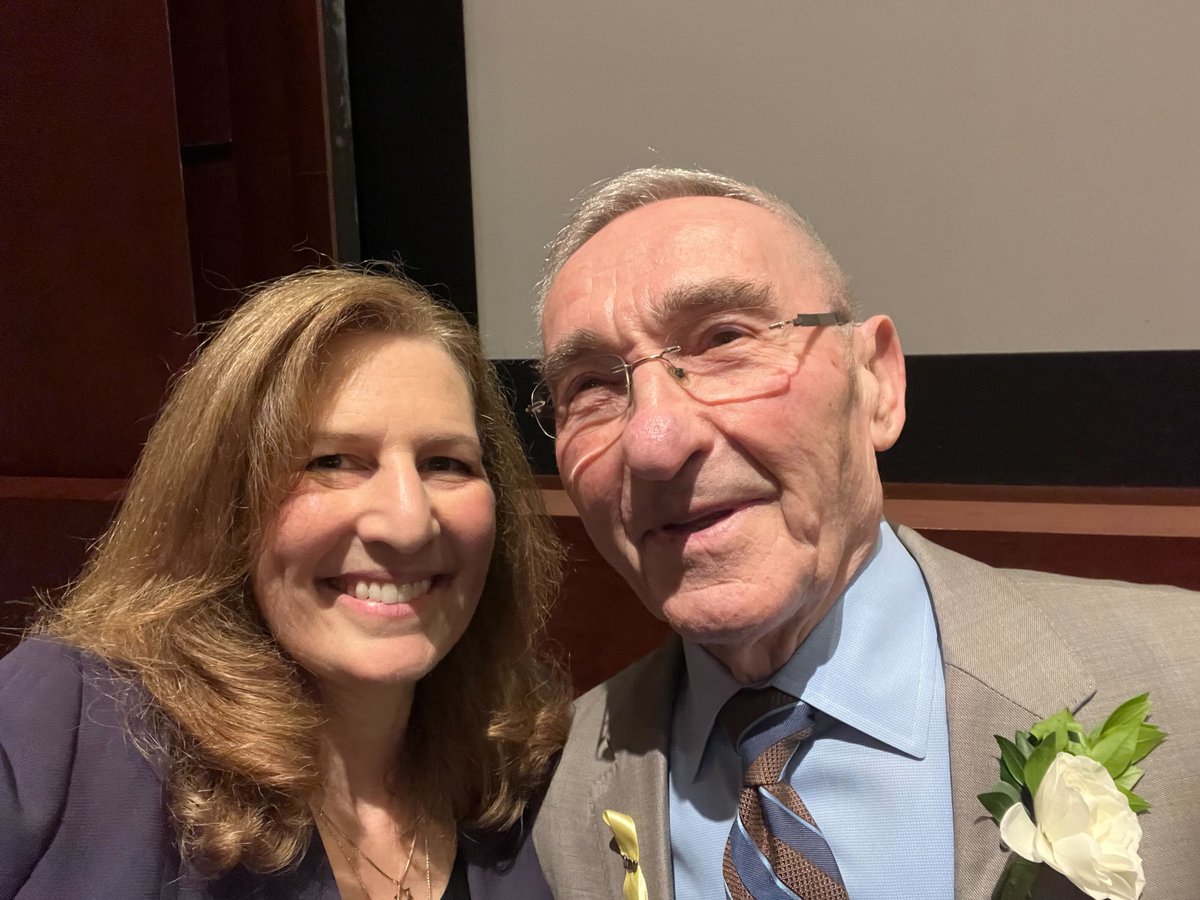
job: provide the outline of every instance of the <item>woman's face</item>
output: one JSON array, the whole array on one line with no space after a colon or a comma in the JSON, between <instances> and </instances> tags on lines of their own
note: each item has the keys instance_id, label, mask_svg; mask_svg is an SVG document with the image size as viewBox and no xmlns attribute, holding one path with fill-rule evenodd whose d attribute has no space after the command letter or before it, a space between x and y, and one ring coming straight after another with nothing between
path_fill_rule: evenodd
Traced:
<instances>
[{"instance_id":1,"label":"woman's face","mask_svg":"<svg viewBox=\"0 0 1200 900\"><path fill-rule=\"evenodd\" d=\"M326 687L415 682L431 670L463 634L480 598L494 541L494 495L483 467L471 396L465 378L446 352L431 339L383 334L346 336L335 342L312 429L307 467L298 485L282 505L253 575L254 594L268 626L285 650Z\"/></svg>"}]
</instances>

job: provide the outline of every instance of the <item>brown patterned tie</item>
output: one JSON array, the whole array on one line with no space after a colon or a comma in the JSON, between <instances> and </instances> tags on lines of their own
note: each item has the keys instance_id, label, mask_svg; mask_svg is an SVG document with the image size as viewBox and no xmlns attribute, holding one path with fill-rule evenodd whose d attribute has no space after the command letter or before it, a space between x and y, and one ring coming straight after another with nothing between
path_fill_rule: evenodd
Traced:
<instances>
[{"instance_id":1,"label":"brown patterned tie","mask_svg":"<svg viewBox=\"0 0 1200 900\"><path fill-rule=\"evenodd\" d=\"M744 774L738 813L725 848L723 866L726 887L732 900L772 900L799 897L803 900L849 900L834 856L812 817L792 786L780 778L798 747L812 736L812 709L794 697L775 688L741 690L725 704L718 718L730 735L742 759Z\"/></svg>"}]
</instances>

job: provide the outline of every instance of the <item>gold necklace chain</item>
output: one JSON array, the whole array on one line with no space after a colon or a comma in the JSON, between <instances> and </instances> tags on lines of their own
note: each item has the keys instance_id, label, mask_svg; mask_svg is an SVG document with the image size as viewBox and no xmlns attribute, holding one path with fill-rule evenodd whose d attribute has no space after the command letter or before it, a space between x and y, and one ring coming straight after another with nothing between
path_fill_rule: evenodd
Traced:
<instances>
[{"instance_id":1,"label":"gold necklace chain","mask_svg":"<svg viewBox=\"0 0 1200 900\"><path fill-rule=\"evenodd\" d=\"M373 900L358 870L349 854L339 838L335 835L332 836L334 840L346 861L348 866L360 887L366 900ZM406 889L402 889L404 895L402 899L400 891L397 892L393 900L411 900L411 892Z\"/></svg>"},{"instance_id":2,"label":"gold necklace chain","mask_svg":"<svg viewBox=\"0 0 1200 900\"><path fill-rule=\"evenodd\" d=\"M323 805L316 812L334 831L334 841L347 863L367 900L373 900L359 871L342 841L348 843L360 858L366 862L382 876L393 883L395 889L394 900L412 900L412 892L402 884L409 874L414 856L418 834L424 821L423 816L416 824L405 865L399 879L393 877L386 872L357 845L332 819L324 810ZM428 829L423 835L426 889L426 900L432 900Z\"/></svg>"}]
</instances>

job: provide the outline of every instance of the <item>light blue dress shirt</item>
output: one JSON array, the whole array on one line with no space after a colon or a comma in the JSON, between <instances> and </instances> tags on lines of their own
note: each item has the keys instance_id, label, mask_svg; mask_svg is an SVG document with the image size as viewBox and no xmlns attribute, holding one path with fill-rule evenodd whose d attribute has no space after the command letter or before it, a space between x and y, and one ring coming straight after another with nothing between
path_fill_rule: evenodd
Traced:
<instances>
[{"instance_id":1,"label":"light blue dress shirt","mask_svg":"<svg viewBox=\"0 0 1200 900\"><path fill-rule=\"evenodd\" d=\"M786 773L832 848L852 900L894 898L953 899L953 828L944 681L936 624L928 591L917 565L885 522L873 555L844 593L784 667L768 683L803 699L816 710L816 738L796 755ZM739 687L726 668L698 645L685 643L686 671L675 706L669 765L669 812L676 898L723 898L722 856L737 807L742 767L729 738L716 723L717 713Z\"/></svg>"}]
</instances>

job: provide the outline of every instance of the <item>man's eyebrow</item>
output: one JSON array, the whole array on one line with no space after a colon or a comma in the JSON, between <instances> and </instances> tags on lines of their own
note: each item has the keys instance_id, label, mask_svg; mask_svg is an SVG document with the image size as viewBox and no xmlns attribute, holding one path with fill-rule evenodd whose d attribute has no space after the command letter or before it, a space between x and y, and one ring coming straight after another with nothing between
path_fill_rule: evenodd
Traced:
<instances>
[{"instance_id":1,"label":"man's eyebrow","mask_svg":"<svg viewBox=\"0 0 1200 900\"><path fill-rule=\"evenodd\" d=\"M728 277L672 288L654 303L649 311L656 324L664 328L670 328L677 320L730 310L752 310L772 313L778 310L775 294L770 284L744 279Z\"/></svg>"},{"instance_id":2,"label":"man's eyebrow","mask_svg":"<svg viewBox=\"0 0 1200 900\"><path fill-rule=\"evenodd\" d=\"M671 288L646 309L657 328L670 329L678 320L729 310L751 310L774 314L778 308L774 292L769 284L746 279L727 277ZM552 381L562 370L581 357L615 353L610 343L597 333L588 329L581 329L570 334L542 359L538 366L542 379Z\"/></svg>"},{"instance_id":3,"label":"man's eyebrow","mask_svg":"<svg viewBox=\"0 0 1200 900\"><path fill-rule=\"evenodd\" d=\"M546 354L538 364L539 372L544 380L550 381L572 362L580 358L605 353L613 353L611 346L596 332L589 329L580 329L572 333L557 344L553 351Z\"/></svg>"}]
</instances>

